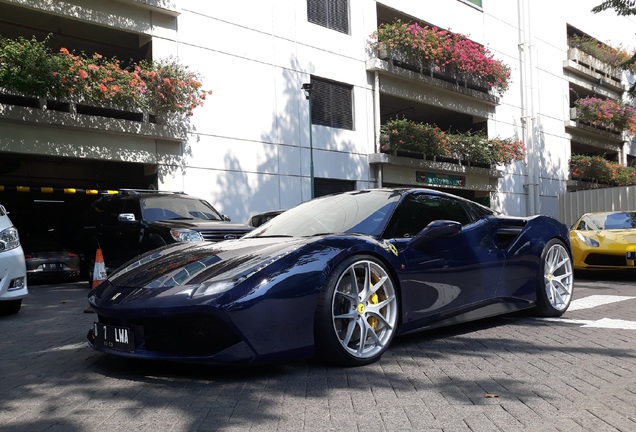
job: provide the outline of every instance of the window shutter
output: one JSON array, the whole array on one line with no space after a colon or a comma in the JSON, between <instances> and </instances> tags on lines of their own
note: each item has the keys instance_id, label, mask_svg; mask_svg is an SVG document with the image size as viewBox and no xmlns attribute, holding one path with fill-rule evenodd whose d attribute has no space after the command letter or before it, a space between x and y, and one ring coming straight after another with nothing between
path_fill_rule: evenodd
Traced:
<instances>
[{"instance_id":1,"label":"window shutter","mask_svg":"<svg viewBox=\"0 0 636 432\"><path fill-rule=\"evenodd\" d=\"M320 178L314 178L314 193L315 197L323 196L341 192L351 191L355 190L355 181L347 180L332 179Z\"/></svg>"},{"instance_id":2,"label":"window shutter","mask_svg":"<svg viewBox=\"0 0 636 432\"><path fill-rule=\"evenodd\" d=\"M349 33L348 18L348 0L307 0L307 17L309 22L334 30L347 34Z\"/></svg>"},{"instance_id":3,"label":"window shutter","mask_svg":"<svg viewBox=\"0 0 636 432\"><path fill-rule=\"evenodd\" d=\"M312 77L313 90L312 93L312 124L345 129L353 130L353 97L352 86L344 84L318 79Z\"/></svg>"}]
</instances>

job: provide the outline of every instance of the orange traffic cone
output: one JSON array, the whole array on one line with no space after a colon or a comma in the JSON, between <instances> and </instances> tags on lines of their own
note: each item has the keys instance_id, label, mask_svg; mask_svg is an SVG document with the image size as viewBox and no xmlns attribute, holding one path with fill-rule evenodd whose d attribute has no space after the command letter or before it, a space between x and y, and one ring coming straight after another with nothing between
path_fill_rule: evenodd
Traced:
<instances>
[{"instance_id":1,"label":"orange traffic cone","mask_svg":"<svg viewBox=\"0 0 636 432\"><path fill-rule=\"evenodd\" d=\"M97 248L95 261L92 280L91 289L94 289L106 279L107 275L103 255L101 248ZM89 305L84 311L84 313L95 313Z\"/></svg>"},{"instance_id":2,"label":"orange traffic cone","mask_svg":"<svg viewBox=\"0 0 636 432\"><path fill-rule=\"evenodd\" d=\"M103 256L101 248L98 248L96 252L95 264L94 267L92 285L91 289L95 289L99 285L107 278L107 274L106 270Z\"/></svg>"}]
</instances>

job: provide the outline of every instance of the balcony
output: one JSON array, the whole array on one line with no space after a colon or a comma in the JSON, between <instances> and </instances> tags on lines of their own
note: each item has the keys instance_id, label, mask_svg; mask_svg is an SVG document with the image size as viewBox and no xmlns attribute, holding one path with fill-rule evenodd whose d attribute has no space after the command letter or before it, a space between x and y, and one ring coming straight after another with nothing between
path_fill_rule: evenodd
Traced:
<instances>
[{"instance_id":1,"label":"balcony","mask_svg":"<svg viewBox=\"0 0 636 432\"><path fill-rule=\"evenodd\" d=\"M181 11L177 0L117 0L122 3L126 3L132 5L155 12L175 17L180 15Z\"/></svg>"},{"instance_id":2,"label":"balcony","mask_svg":"<svg viewBox=\"0 0 636 432\"><path fill-rule=\"evenodd\" d=\"M499 104L499 98L491 93L491 86L467 74L462 74L441 68L435 68L431 65L424 65L416 61L410 61L397 53L384 50L378 50L377 56L369 59L366 64L366 71L376 72L390 80L405 81L424 86L437 93L442 97L458 96L464 99L494 107ZM484 116L483 111L479 115ZM394 87L402 87L398 85Z\"/></svg>"},{"instance_id":3,"label":"balcony","mask_svg":"<svg viewBox=\"0 0 636 432\"><path fill-rule=\"evenodd\" d=\"M479 167L462 164L458 161L446 161L442 159L429 160L422 158L416 158L396 153L375 153L368 156L369 165L382 167L382 179L385 183L402 184L410 184L414 186L447 187L492 192L497 191L497 179L503 177L503 172L491 167Z\"/></svg>"},{"instance_id":4,"label":"balcony","mask_svg":"<svg viewBox=\"0 0 636 432\"><path fill-rule=\"evenodd\" d=\"M623 71L599 60L577 48L569 48L568 53L568 57L563 64L563 68L575 76L592 82L595 90L606 89L620 94L626 90L626 87L622 80Z\"/></svg>"},{"instance_id":5,"label":"balcony","mask_svg":"<svg viewBox=\"0 0 636 432\"><path fill-rule=\"evenodd\" d=\"M565 122L566 128L577 133L587 136L591 139L603 141L608 141L613 144L617 144L627 140L626 134L624 131L611 127L603 127L595 125L588 121L580 118L578 109L575 107L570 108L570 119Z\"/></svg>"},{"instance_id":6,"label":"balcony","mask_svg":"<svg viewBox=\"0 0 636 432\"><path fill-rule=\"evenodd\" d=\"M140 112L132 112L119 109L86 105L70 101L59 101L20 95L4 92L0 92L0 122L4 121L28 125L50 127L60 127L73 130L95 131L117 135L130 136L142 136L147 138L178 142L185 141L187 134L185 125L178 123L163 124L163 118Z\"/></svg>"}]
</instances>

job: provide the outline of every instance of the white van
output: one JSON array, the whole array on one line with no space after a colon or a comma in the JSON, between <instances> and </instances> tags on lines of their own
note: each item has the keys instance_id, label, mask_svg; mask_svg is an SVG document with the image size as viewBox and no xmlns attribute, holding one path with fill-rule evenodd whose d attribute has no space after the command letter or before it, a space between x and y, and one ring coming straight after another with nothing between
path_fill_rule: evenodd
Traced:
<instances>
[{"instance_id":1,"label":"white van","mask_svg":"<svg viewBox=\"0 0 636 432\"><path fill-rule=\"evenodd\" d=\"M22 300L28 294L24 253L20 243L18 232L11 221L4 206L0 205L0 314L14 314L18 312L21 306Z\"/></svg>"}]
</instances>

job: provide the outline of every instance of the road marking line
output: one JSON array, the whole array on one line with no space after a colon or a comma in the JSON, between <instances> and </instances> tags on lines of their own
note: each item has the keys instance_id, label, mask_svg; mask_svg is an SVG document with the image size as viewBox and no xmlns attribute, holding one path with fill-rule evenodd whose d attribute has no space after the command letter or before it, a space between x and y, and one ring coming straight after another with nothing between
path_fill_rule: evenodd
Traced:
<instances>
[{"instance_id":1,"label":"road marking line","mask_svg":"<svg viewBox=\"0 0 636 432\"><path fill-rule=\"evenodd\" d=\"M72 344L56 347L54 347L47 349L31 353L32 354L42 354L52 352L63 351L74 350L86 347L88 347L88 343L86 342L81 342L79 343Z\"/></svg>"},{"instance_id":2,"label":"road marking line","mask_svg":"<svg viewBox=\"0 0 636 432\"><path fill-rule=\"evenodd\" d=\"M615 329L619 329L636 330L636 321L619 320L615 319L603 318L603 319L592 322L583 326L584 327L607 328Z\"/></svg>"},{"instance_id":3,"label":"road marking line","mask_svg":"<svg viewBox=\"0 0 636 432\"><path fill-rule=\"evenodd\" d=\"M587 297L575 300L572 301L568 309L570 311L585 309L627 300L636 298L631 296L623 296L601 295L593 295Z\"/></svg>"},{"instance_id":4,"label":"road marking line","mask_svg":"<svg viewBox=\"0 0 636 432\"><path fill-rule=\"evenodd\" d=\"M538 318L539 320L548 321L566 324L577 324L582 326L580 327L597 328L620 329L631 330L636 330L636 321L619 320L606 318L594 321L592 320L582 320L562 318Z\"/></svg>"}]
</instances>

